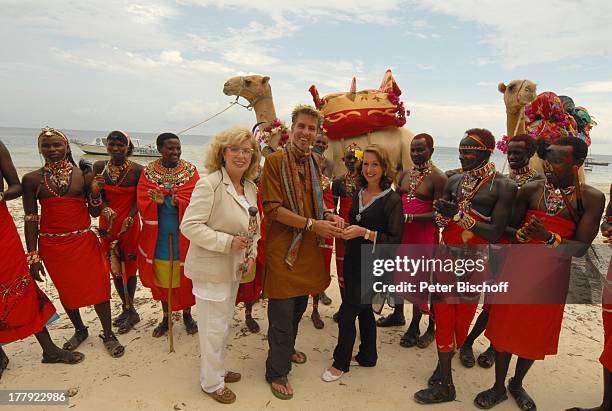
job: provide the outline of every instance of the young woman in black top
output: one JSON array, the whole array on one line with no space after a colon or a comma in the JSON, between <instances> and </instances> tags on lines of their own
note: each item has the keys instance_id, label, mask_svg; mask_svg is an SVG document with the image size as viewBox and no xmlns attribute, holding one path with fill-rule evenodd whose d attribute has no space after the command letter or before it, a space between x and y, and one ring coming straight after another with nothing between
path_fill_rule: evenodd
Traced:
<instances>
[{"instance_id":1,"label":"young woman in black top","mask_svg":"<svg viewBox=\"0 0 612 411\"><path fill-rule=\"evenodd\" d=\"M403 220L401 197L391 187L395 174L395 169L386 150L379 145L373 144L365 148L359 177L362 189L355 193L349 215L350 226L344 229L342 238L346 240L345 247L344 275L345 287L343 299L339 312L339 330L338 343L334 351L334 364L322 374L322 379L327 382L338 380L344 372L348 372L350 364L370 367L376 365L377 358L376 341L376 326L371 303L364 304L366 297L362 298L361 281L361 249L363 244L399 244L402 238ZM358 318L361 342L358 354L353 358L352 352L356 336L355 320Z\"/></svg>"}]
</instances>

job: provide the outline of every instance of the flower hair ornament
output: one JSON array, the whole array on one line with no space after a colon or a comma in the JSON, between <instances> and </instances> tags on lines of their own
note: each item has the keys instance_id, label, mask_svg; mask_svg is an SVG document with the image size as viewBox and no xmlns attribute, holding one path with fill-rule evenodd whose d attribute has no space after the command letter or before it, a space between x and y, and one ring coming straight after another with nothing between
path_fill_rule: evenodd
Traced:
<instances>
[{"instance_id":1,"label":"flower hair ornament","mask_svg":"<svg viewBox=\"0 0 612 411\"><path fill-rule=\"evenodd\" d=\"M289 139L289 130L285 123L280 120L281 119L276 118L270 125L262 129L257 129L255 132L255 137L260 144L266 145L270 146L270 141L273 136L280 133L280 138L278 143L279 147L283 147Z\"/></svg>"},{"instance_id":2,"label":"flower hair ornament","mask_svg":"<svg viewBox=\"0 0 612 411\"><path fill-rule=\"evenodd\" d=\"M347 147L344 152L345 155L349 154L353 154L357 160L362 161L364 154L364 153L361 149L357 144L353 142L348 146Z\"/></svg>"}]
</instances>

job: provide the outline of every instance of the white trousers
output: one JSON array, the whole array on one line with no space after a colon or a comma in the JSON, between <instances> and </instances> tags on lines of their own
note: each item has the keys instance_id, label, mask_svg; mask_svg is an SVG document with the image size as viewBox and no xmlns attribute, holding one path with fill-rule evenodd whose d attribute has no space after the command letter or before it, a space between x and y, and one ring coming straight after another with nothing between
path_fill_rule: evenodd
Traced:
<instances>
[{"instance_id":1,"label":"white trousers","mask_svg":"<svg viewBox=\"0 0 612 411\"><path fill-rule=\"evenodd\" d=\"M240 282L226 282L228 283L193 282L193 293L195 297L201 358L200 373L200 385L205 392L211 393L225 386L224 379L226 371L224 365L227 341L230 329L230 322L233 317L237 292Z\"/></svg>"}]
</instances>

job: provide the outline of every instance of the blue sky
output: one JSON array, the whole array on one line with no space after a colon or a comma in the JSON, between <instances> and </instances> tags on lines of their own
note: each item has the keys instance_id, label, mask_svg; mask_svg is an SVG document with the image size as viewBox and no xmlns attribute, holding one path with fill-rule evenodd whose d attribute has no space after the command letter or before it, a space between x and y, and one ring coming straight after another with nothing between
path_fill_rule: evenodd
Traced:
<instances>
[{"instance_id":1,"label":"blue sky","mask_svg":"<svg viewBox=\"0 0 612 411\"><path fill-rule=\"evenodd\" d=\"M430 132L441 145L454 146L466 128L487 127L498 137L505 133L505 111L496 83L525 78L537 83L539 92L550 91L571 96L578 105L586 106L599 123L592 131L594 153L612 154L612 24L612 1L555 1L409 0L312 0L302 3L277 0L144 0L139 2L56 0L52 1L0 0L0 40L3 51L0 55L0 125L27 127L55 126L61 128L158 132L181 130L224 108L231 100L221 92L224 81L235 75L253 73L270 75L277 115L286 120L293 104L312 101L307 89L315 83L321 94L348 90L351 78L356 75L358 88L377 88L387 67L392 69L403 92L402 98L411 112L407 125L413 132ZM211 135L222 128L236 124L252 126L254 114L236 106L193 133Z\"/></svg>"}]
</instances>

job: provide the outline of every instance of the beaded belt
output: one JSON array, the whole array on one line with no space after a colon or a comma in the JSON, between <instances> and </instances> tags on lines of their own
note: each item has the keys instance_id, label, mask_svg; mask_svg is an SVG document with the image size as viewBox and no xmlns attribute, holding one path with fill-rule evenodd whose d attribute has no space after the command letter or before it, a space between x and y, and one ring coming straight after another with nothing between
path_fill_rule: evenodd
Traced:
<instances>
[{"instance_id":1,"label":"beaded belt","mask_svg":"<svg viewBox=\"0 0 612 411\"><path fill-rule=\"evenodd\" d=\"M40 231L39 236L44 237L65 237L73 235L83 234L88 232L89 230L90 232L90 228L87 228L87 229L71 231L72 232L60 233L47 233L41 232Z\"/></svg>"}]
</instances>

